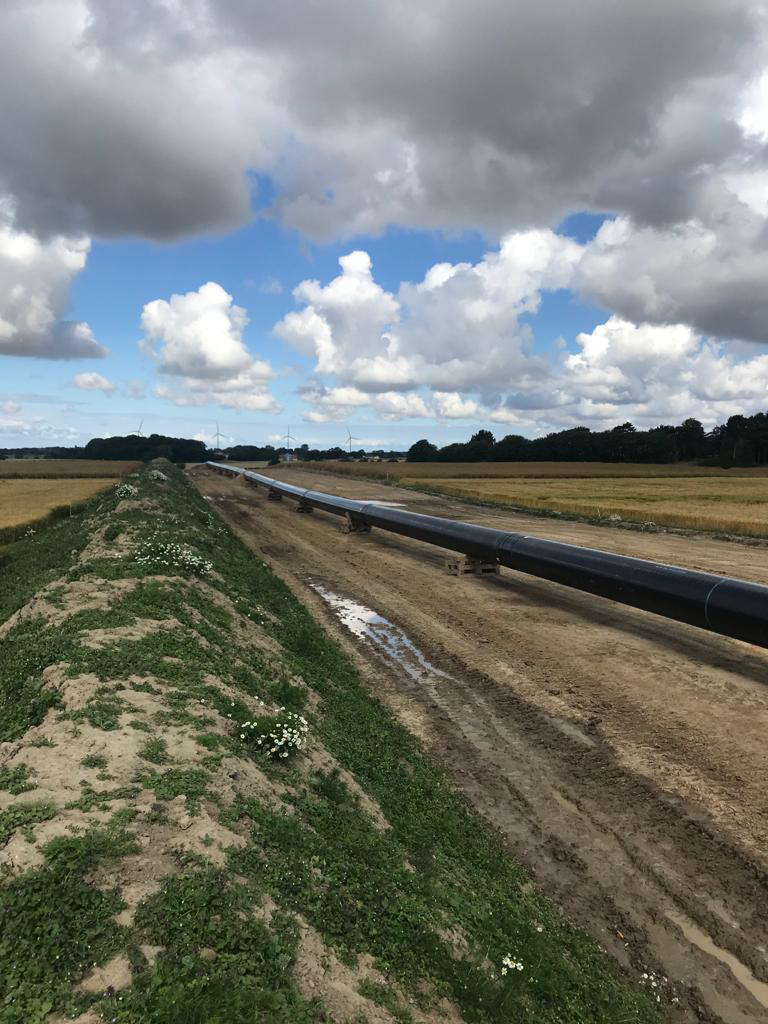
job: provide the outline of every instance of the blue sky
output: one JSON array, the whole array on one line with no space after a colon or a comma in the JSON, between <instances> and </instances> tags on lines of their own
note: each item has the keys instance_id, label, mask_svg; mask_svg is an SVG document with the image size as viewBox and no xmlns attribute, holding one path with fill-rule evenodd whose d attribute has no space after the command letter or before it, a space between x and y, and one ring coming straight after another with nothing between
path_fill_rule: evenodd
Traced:
<instances>
[{"instance_id":1,"label":"blue sky","mask_svg":"<svg viewBox=\"0 0 768 1024\"><path fill-rule=\"evenodd\" d=\"M578 425L604 429L628 420L645 427L696 416L707 426L768 408L768 31L758 3L684 3L671 19L668 5L649 2L631 12L622 4L487 0L480 8L423 0L418 9L367 1L303 6L299 18L289 5L146 0L131 6L92 0L38 0L0 6L0 126L8 143L0 156L0 446L71 443L134 429L212 438L217 423L232 442L266 442L290 430L301 442L334 445L351 429L368 446L405 447L424 435L443 442L465 438L480 427L532 436Z\"/></svg>"},{"instance_id":2,"label":"blue sky","mask_svg":"<svg viewBox=\"0 0 768 1024\"><path fill-rule=\"evenodd\" d=\"M265 443L291 427L292 434L311 444L335 444L346 435L347 427L385 445L407 445L426 432L445 443L466 438L471 431L487 424L481 419L456 422L407 418L396 422L379 421L364 411L347 417L340 424L304 424L305 406L296 391L312 373L313 360L287 347L272 331L282 316L297 306L292 289L307 277L326 282L338 274L338 258L353 250L364 249L371 257L378 283L395 293L403 281L417 282L434 263L477 263L494 245L474 231L450 238L440 232L390 229L378 237L364 236L323 245L310 243L297 232L284 230L275 220L256 216L247 227L229 234L171 244L130 241L93 243L85 269L73 280L67 318L88 321L97 339L110 350L104 360L46 361L20 358L3 362L2 399L19 401L39 415L77 425L82 437L134 430L143 421L143 432L212 435L218 422L222 431L239 443ZM242 337L251 352L270 361L277 375L272 389L283 411L278 414L231 410L209 403L193 410L174 409L151 393L156 371L150 358L139 349L141 311L148 301L194 291L211 279L219 283L248 314L249 322ZM548 349L559 336L571 344L578 331L589 331L606 317L603 311L580 302L571 291L560 289L543 293L538 313L521 317L534 328L535 348ZM592 237L604 218L587 214L571 216L561 227L561 232L583 242ZM92 369L119 385L115 393L85 392L72 383L74 375ZM129 397L122 386L132 380L145 382L143 399Z\"/></svg>"}]
</instances>

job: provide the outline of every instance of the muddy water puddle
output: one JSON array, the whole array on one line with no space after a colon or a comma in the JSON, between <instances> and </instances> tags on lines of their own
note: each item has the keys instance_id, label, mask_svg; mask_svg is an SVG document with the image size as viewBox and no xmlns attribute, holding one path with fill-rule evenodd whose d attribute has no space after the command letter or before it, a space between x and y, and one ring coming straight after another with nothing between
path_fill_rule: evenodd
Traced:
<instances>
[{"instance_id":1,"label":"muddy water puddle","mask_svg":"<svg viewBox=\"0 0 768 1024\"><path fill-rule=\"evenodd\" d=\"M665 916L676 925L690 942L704 952L717 959L728 967L733 975L762 1007L768 1008L768 984L758 980L749 968L729 952L714 943L710 936L703 931L686 916L677 911L667 910Z\"/></svg>"},{"instance_id":2,"label":"muddy water puddle","mask_svg":"<svg viewBox=\"0 0 768 1024\"><path fill-rule=\"evenodd\" d=\"M447 674L433 665L402 629L381 615L357 601L337 594L315 579L307 577L305 581L328 605L344 626L355 636L371 643L377 651L404 671L414 680L421 680L427 677L450 678Z\"/></svg>"}]
</instances>

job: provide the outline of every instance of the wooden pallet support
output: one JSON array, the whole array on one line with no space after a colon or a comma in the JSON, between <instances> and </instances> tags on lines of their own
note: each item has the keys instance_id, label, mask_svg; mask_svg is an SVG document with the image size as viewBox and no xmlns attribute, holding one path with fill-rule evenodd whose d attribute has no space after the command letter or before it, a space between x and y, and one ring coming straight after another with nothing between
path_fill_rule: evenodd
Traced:
<instances>
[{"instance_id":1,"label":"wooden pallet support","mask_svg":"<svg viewBox=\"0 0 768 1024\"><path fill-rule=\"evenodd\" d=\"M498 575L500 572L500 566L494 562L489 562L466 555L459 555L449 557L445 559L445 569L447 574L456 576L471 575Z\"/></svg>"},{"instance_id":2,"label":"wooden pallet support","mask_svg":"<svg viewBox=\"0 0 768 1024\"><path fill-rule=\"evenodd\" d=\"M267 500L272 501L282 501L282 495L277 491L273 489L269 489L267 496Z\"/></svg>"},{"instance_id":3,"label":"wooden pallet support","mask_svg":"<svg viewBox=\"0 0 768 1024\"><path fill-rule=\"evenodd\" d=\"M314 512L313 506L308 502L303 499L300 499L297 504L295 508L296 512L308 514Z\"/></svg>"},{"instance_id":4,"label":"wooden pallet support","mask_svg":"<svg viewBox=\"0 0 768 1024\"><path fill-rule=\"evenodd\" d=\"M371 527L359 517L347 512L342 525L342 531L346 533L358 533L356 534L370 533Z\"/></svg>"}]
</instances>

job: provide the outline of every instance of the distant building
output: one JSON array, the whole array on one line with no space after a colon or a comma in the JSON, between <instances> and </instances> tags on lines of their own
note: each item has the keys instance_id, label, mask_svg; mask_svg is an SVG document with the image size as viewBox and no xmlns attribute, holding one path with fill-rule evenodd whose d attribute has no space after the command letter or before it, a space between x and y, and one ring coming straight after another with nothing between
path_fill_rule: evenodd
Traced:
<instances>
[{"instance_id":1,"label":"distant building","mask_svg":"<svg viewBox=\"0 0 768 1024\"><path fill-rule=\"evenodd\" d=\"M297 457L295 453L291 452L279 452L279 458L281 462L292 462L297 461Z\"/></svg>"}]
</instances>

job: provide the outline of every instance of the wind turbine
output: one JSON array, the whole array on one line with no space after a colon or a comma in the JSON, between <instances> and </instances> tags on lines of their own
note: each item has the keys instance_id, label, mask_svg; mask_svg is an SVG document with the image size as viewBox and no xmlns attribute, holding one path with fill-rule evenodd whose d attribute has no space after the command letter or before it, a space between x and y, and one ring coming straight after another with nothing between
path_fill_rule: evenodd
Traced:
<instances>
[{"instance_id":1,"label":"wind turbine","mask_svg":"<svg viewBox=\"0 0 768 1024\"><path fill-rule=\"evenodd\" d=\"M291 435L290 426L288 426L286 435L285 435L280 439L286 441L286 446L288 450L291 450L291 446L290 441L297 441L297 439Z\"/></svg>"},{"instance_id":2,"label":"wind turbine","mask_svg":"<svg viewBox=\"0 0 768 1024\"><path fill-rule=\"evenodd\" d=\"M143 432L142 434L143 418L137 429L129 434L128 436L133 436L144 437Z\"/></svg>"},{"instance_id":3,"label":"wind turbine","mask_svg":"<svg viewBox=\"0 0 768 1024\"><path fill-rule=\"evenodd\" d=\"M216 428L217 428L215 436L216 440L216 449L221 451L221 446L220 442L223 435L220 432L219 428L219 424L220 423L216 422Z\"/></svg>"},{"instance_id":4,"label":"wind turbine","mask_svg":"<svg viewBox=\"0 0 768 1024\"><path fill-rule=\"evenodd\" d=\"M352 441L356 440L360 440L360 438L353 436L348 428L347 432L348 434L347 442L349 447L349 452L351 455L352 445Z\"/></svg>"}]
</instances>

